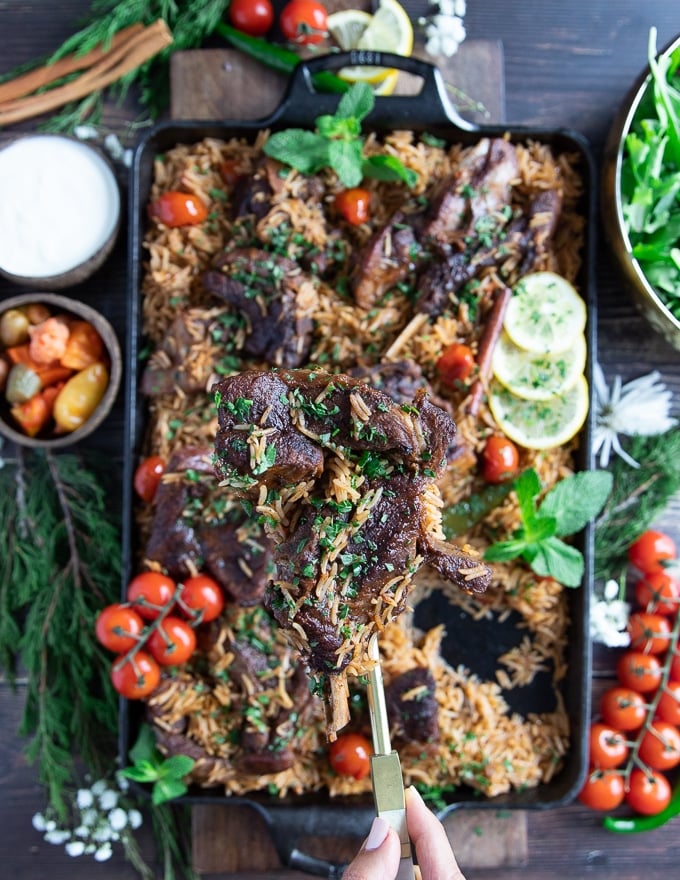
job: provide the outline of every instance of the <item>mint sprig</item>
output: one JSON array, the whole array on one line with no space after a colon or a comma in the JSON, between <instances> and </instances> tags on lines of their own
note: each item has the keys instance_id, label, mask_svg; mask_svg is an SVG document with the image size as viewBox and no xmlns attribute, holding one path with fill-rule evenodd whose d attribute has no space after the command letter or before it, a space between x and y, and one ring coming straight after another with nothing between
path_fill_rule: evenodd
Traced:
<instances>
[{"instance_id":1,"label":"mint sprig","mask_svg":"<svg viewBox=\"0 0 680 880\"><path fill-rule=\"evenodd\" d=\"M142 725L137 740L130 750L129 756L133 763L130 767L125 768L120 772L127 778L142 783L152 783L152 801L155 806L185 794L188 788L184 779L193 768L195 761L188 756L180 754L165 759L158 749L153 732L148 725Z\"/></svg>"},{"instance_id":2,"label":"mint sprig","mask_svg":"<svg viewBox=\"0 0 680 880\"><path fill-rule=\"evenodd\" d=\"M340 99L336 113L332 115L321 115L315 119L315 130L299 129L286 129L271 135L264 146L264 152L271 157L306 174L313 174L325 168L330 168L335 171L341 183L348 188L358 186L365 177L386 181L401 181L412 187L417 181L417 174L394 156L377 156L364 157L364 139L361 134L361 122L373 109L375 99L371 88L365 83L355 83Z\"/></svg>"},{"instance_id":3,"label":"mint sprig","mask_svg":"<svg viewBox=\"0 0 680 880\"><path fill-rule=\"evenodd\" d=\"M515 531L511 539L494 543L485 552L486 561L502 562L521 557L540 576L550 576L566 587L578 587L581 583L584 571L584 560L581 551L560 539L579 531L602 510L614 486L612 475L605 471L583 471L563 479L548 492L540 505L536 507L536 498L543 489L538 475L532 468L525 470L516 480L514 486L518 499L521 522L521 527Z\"/></svg>"}]
</instances>

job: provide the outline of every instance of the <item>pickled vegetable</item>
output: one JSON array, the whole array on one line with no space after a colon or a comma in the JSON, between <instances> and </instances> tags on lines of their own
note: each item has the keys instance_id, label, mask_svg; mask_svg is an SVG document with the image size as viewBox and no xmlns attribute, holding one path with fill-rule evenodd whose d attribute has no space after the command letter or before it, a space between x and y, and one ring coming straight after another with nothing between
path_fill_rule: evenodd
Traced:
<instances>
[{"instance_id":1,"label":"pickled vegetable","mask_svg":"<svg viewBox=\"0 0 680 880\"><path fill-rule=\"evenodd\" d=\"M106 366L99 362L91 365L78 373L68 380L58 395L54 403L53 416L58 427L61 431L70 432L75 430L85 423L91 416L103 398L109 381L109 374Z\"/></svg>"},{"instance_id":2,"label":"pickled vegetable","mask_svg":"<svg viewBox=\"0 0 680 880\"><path fill-rule=\"evenodd\" d=\"M41 390L42 384L41 380L37 373L29 367L24 364L18 363L13 365L8 375L5 396L8 402L12 404L19 404L27 401Z\"/></svg>"},{"instance_id":3,"label":"pickled vegetable","mask_svg":"<svg viewBox=\"0 0 680 880\"><path fill-rule=\"evenodd\" d=\"M0 316L0 341L5 347L16 346L26 342L28 338L29 324L29 319L25 313L17 309L9 309Z\"/></svg>"}]
</instances>

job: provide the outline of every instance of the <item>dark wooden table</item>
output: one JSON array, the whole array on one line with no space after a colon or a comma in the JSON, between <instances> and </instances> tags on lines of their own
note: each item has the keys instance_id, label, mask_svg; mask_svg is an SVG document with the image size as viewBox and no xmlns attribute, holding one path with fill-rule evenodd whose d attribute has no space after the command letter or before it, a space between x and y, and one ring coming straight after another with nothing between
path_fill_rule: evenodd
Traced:
<instances>
[{"instance_id":1,"label":"dark wooden table","mask_svg":"<svg viewBox=\"0 0 680 880\"><path fill-rule=\"evenodd\" d=\"M657 26L660 46L669 41L680 27L675 3L659 0L574 0L570 4L551 0L468 0L466 23L469 37L501 40L505 55L507 122L578 129L588 137L599 164L606 133L616 108L646 60L648 27ZM468 871L468 880L546 880L550 877L571 880L585 878L631 880L679 877L680 839L677 822L653 833L617 838L602 830L597 815L576 805L529 815L529 861L523 867ZM33 770L26 765L16 731L22 704L21 684L16 695L0 682L0 853L3 877L24 880L96 878L100 880L126 880L137 876L120 854L104 864L66 857L61 848L45 844L31 826L31 816L45 804ZM601 240L597 260L599 358L609 378L619 373L626 381L656 368L674 393L675 415L680 408L680 355L652 331L632 306ZM30 4L0 3L0 71L50 51L75 30L78 18L89 8L89 0L36 0ZM91 283L72 293L90 300L109 315L120 334L124 334L125 242L123 236L112 258ZM122 404L119 400L113 419L91 441L120 460L122 444ZM613 652L596 648L593 687L595 698L612 678ZM680 540L680 499L676 498L657 524ZM18 292L11 284L0 281L0 298ZM284 871L276 876L287 878L304 876ZM13 131L0 132L0 141Z\"/></svg>"}]
</instances>

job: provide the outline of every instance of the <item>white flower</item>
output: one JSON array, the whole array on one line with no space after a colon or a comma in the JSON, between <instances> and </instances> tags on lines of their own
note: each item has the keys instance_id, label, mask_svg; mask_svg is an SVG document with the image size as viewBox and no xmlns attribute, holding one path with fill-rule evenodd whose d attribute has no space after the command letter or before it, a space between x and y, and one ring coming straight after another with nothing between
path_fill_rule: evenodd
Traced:
<instances>
[{"instance_id":1,"label":"white flower","mask_svg":"<svg viewBox=\"0 0 680 880\"><path fill-rule=\"evenodd\" d=\"M68 830L54 829L46 832L44 836L44 840L49 843L58 845L64 843L70 839L71 834Z\"/></svg>"},{"instance_id":2,"label":"white flower","mask_svg":"<svg viewBox=\"0 0 680 880\"><path fill-rule=\"evenodd\" d=\"M119 807L117 807L108 814L108 821L111 828L115 831L119 831L126 827L128 819L126 811Z\"/></svg>"},{"instance_id":3,"label":"white flower","mask_svg":"<svg viewBox=\"0 0 680 880\"><path fill-rule=\"evenodd\" d=\"M118 794L113 790L107 789L99 796L99 804L102 810L110 810L116 807L118 802Z\"/></svg>"},{"instance_id":4,"label":"white flower","mask_svg":"<svg viewBox=\"0 0 680 880\"><path fill-rule=\"evenodd\" d=\"M88 125L75 126L74 133L77 139L84 140L89 140L97 138L98 134L96 127Z\"/></svg>"},{"instance_id":5,"label":"white flower","mask_svg":"<svg viewBox=\"0 0 680 880\"><path fill-rule=\"evenodd\" d=\"M618 434L647 436L660 434L670 430L678 421L670 416L669 411L672 399L671 391L660 381L660 375L656 370L622 386L621 377L616 376L609 390L601 366L596 363L594 373L595 411L595 426L593 442L593 450L603 469L608 466L612 450L632 467L639 467L638 463L622 449Z\"/></svg>"},{"instance_id":6,"label":"white flower","mask_svg":"<svg viewBox=\"0 0 680 880\"><path fill-rule=\"evenodd\" d=\"M111 858L112 854L112 848L110 843L106 842L99 847L94 853L94 859L99 862L105 861Z\"/></svg>"},{"instance_id":7,"label":"white flower","mask_svg":"<svg viewBox=\"0 0 680 880\"><path fill-rule=\"evenodd\" d=\"M105 780L97 780L91 787L92 794L98 796L102 795L108 788L107 784Z\"/></svg>"},{"instance_id":8,"label":"white flower","mask_svg":"<svg viewBox=\"0 0 680 880\"><path fill-rule=\"evenodd\" d=\"M41 813L36 813L32 818L32 822L33 828L37 831L42 832L46 830L46 821L44 815Z\"/></svg>"},{"instance_id":9,"label":"white flower","mask_svg":"<svg viewBox=\"0 0 680 880\"><path fill-rule=\"evenodd\" d=\"M79 825L81 826L76 827L73 832L76 837L85 838L89 837L92 829L84 825Z\"/></svg>"},{"instance_id":10,"label":"white flower","mask_svg":"<svg viewBox=\"0 0 680 880\"><path fill-rule=\"evenodd\" d=\"M425 26L426 50L430 55L443 55L450 57L456 53L460 44L464 41L466 34L462 20L455 16L438 15L432 17Z\"/></svg>"},{"instance_id":11,"label":"white flower","mask_svg":"<svg viewBox=\"0 0 680 880\"><path fill-rule=\"evenodd\" d=\"M604 586L603 596L606 601L610 602L619 597L621 590L620 585L613 579L608 579Z\"/></svg>"},{"instance_id":12,"label":"white flower","mask_svg":"<svg viewBox=\"0 0 680 880\"><path fill-rule=\"evenodd\" d=\"M90 808L83 811L81 815L81 825L91 827L97 823L98 818L98 814L96 810L92 808Z\"/></svg>"},{"instance_id":13,"label":"white flower","mask_svg":"<svg viewBox=\"0 0 680 880\"><path fill-rule=\"evenodd\" d=\"M140 811L136 809L130 809L127 814L128 818L128 823L130 827L134 830L138 829L142 825L143 819L142 815Z\"/></svg>"},{"instance_id":14,"label":"white flower","mask_svg":"<svg viewBox=\"0 0 680 880\"><path fill-rule=\"evenodd\" d=\"M105 824L100 824L94 831L92 835L93 840L99 843L103 843L111 840L114 834L112 828Z\"/></svg>"},{"instance_id":15,"label":"white flower","mask_svg":"<svg viewBox=\"0 0 680 880\"><path fill-rule=\"evenodd\" d=\"M76 803L79 809L83 810L92 806L94 802L94 798L91 790L87 789L78 789L76 796Z\"/></svg>"},{"instance_id":16,"label":"white flower","mask_svg":"<svg viewBox=\"0 0 680 880\"><path fill-rule=\"evenodd\" d=\"M116 783L120 791L124 792L128 791L130 784L128 778L123 775L122 771L117 771L115 775Z\"/></svg>"},{"instance_id":17,"label":"white flower","mask_svg":"<svg viewBox=\"0 0 680 880\"><path fill-rule=\"evenodd\" d=\"M49 832L56 830L57 826L55 821L53 820L47 820L45 823L45 830Z\"/></svg>"},{"instance_id":18,"label":"white flower","mask_svg":"<svg viewBox=\"0 0 680 880\"><path fill-rule=\"evenodd\" d=\"M72 857L77 857L85 853L85 845L83 841L71 841L65 844L65 849L68 855Z\"/></svg>"},{"instance_id":19,"label":"white flower","mask_svg":"<svg viewBox=\"0 0 680 880\"><path fill-rule=\"evenodd\" d=\"M626 647L630 642L630 637L626 630L630 609L630 605L622 600L617 599L610 601L602 600L595 602L591 610L590 621L590 634L594 641L602 643L610 647Z\"/></svg>"}]
</instances>

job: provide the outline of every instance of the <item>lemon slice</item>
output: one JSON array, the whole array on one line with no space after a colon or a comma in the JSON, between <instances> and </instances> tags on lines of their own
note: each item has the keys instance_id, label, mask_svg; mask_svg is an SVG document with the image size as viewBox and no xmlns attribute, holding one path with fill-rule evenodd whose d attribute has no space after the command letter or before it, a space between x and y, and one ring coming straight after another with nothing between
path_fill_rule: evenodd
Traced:
<instances>
[{"instance_id":1,"label":"lemon slice","mask_svg":"<svg viewBox=\"0 0 680 880\"><path fill-rule=\"evenodd\" d=\"M402 5L395 0L382 0L375 14L369 17L369 21L365 23L364 13L357 16L358 10L346 10L351 16L341 12L332 14L328 20L328 30L342 48L395 53L409 57L413 49L414 34L410 19ZM394 76L395 70L390 68L363 66L354 66L341 69L337 75L349 82L366 82L373 85ZM339 32L345 45L335 36L333 28Z\"/></svg>"},{"instance_id":2,"label":"lemon slice","mask_svg":"<svg viewBox=\"0 0 680 880\"><path fill-rule=\"evenodd\" d=\"M577 337L583 333L586 323L586 308L584 300L567 280L552 272L536 272L522 278L515 287L504 318L504 329L517 346L529 351L543 353L564 351L572 345Z\"/></svg>"},{"instance_id":3,"label":"lemon slice","mask_svg":"<svg viewBox=\"0 0 680 880\"><path fill-rule=\"evenodd\" d=\"M543 401L527 400L515 395L494 379L489 390L489 407L496 422L509 439L521 446L532 449L541 450L561 446L574 437L582 427L587 416L589 405L588 383L582 374L569 390Z\"/></svg>"},{"instance_id":4,"label":"lemon slice","mask_svg":"<svg viewBox=\"0 0 680 880\"><path fill-rule=\"evenodd\" d=\"M529 400L545 400L556 394L562 393L570 389L584 371L587 353L586 337L580 333L566 351L549 353L531 352L516 346L507 333L503 331L494 349L492 363L492 369L495 376L502 384L517 396Z\"/></svg>"}]
</instances>

